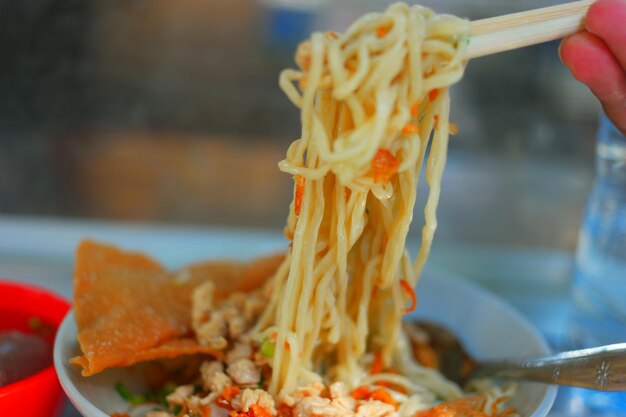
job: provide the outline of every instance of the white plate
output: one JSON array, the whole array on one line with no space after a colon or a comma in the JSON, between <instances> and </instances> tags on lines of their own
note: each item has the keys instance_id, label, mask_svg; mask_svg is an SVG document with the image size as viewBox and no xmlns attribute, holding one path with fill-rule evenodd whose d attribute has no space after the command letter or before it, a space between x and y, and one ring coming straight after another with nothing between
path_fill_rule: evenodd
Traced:
<instances>
[{"instance_id":1,"label":"white plate","mask_svg":"<svg viewBox=\"0 0 626 417\"><path fill-rule=\"evenodd\" d=\"M477 359L515 357L550 353L547 345L540 334L518 313L501 299L464 280L445 273L432 271L426 273L419 285L419 305L417 315L447 326L457 334L471 355ZM77 367L69 364L68 360L79 353L76 338L76 325L73 313L69 313L59 330L54 348L54 362L62 386L70 400L85 417L109 417L111 413L127 410L128 406L114 390L114 384L121 381L132 389L138 390L142 388L141 374L130 369L112 369L88 378L82 377ZM547 415L556 395L556 386L521 382L512 403L520 412L522 416L543 417Z\"/></svg>"}]
</instances>

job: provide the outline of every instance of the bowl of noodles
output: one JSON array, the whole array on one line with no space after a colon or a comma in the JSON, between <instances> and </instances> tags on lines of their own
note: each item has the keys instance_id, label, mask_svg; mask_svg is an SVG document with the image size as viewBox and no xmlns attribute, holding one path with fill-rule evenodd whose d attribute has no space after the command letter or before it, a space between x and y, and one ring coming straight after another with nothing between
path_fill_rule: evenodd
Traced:
<instances>
[{"instance_id":1,"label":"bowl of noodles","mask_svg":"<svg viewBox=\"0 0 626 417\"><path fill-rule=\"evenodd\" d=\"M548 348L540 333L506 302L464 279L442 271L427 270L417 289L419 296L418 308L407 316L405 320L417 318L439 323L454 332L470 355L477 359L486 359L529 356L549 353ZM146 405L133 405L133 401L151 391L150 380L154 376L147 364L111 368L89 377L82 376L80 368L70 363L70 359L79 355L81 351L77 339L77 323L73 311L64 320L55 343L54 358L58 375L66 394L81 414L87 417L108 417L117 413L127 413L134 417L145 416L146 412L160 406L158 403L148 401ZM518 416L541 417L547 415L556 394L556 387L536 383L522 382L512 386L503 385L505 389L512 389L508 405L515 407ZM231 257L254 256L257 252L248 243L260 237L242 234L235 238L243 248ZM227 234L223 238L216 234L212 246L217 252ZM137 398L122 395L118 390L123 386ZM492 393L498 394L498 387Z\"/></svg>"},{"instance_id":2,"label":"bowl of noodles","mask_svg":"<svg viewBox=\"0 0 626 417\"><path fill-rule=\"evenodd\" d=\"M470 372L472 361L442 353L424 328L408 327L414 314L425 314L451 328L476 359L547 353L545 344L526 322L502 303L457 280L437 276L418 284L429 255L437 224L436 214L449 137L457 128L450 120L450 87L461 79L468 59L469 21L448 15L438 15L427 8L396 3L382 12L363 16L342 33L315 33L299 46L294 57L298 68L283 70L278 83L292 103L300 110L301 132L277 167L293 178L293 194L284 231L287 242L281 252L241 262L222 260L198 263L171 272L147 255L88 240L78 245L74 271L74 310L63 325L54 356L63 386L80 411L89 416L202 417L212 416L249 417L438 417L460 416L493 417L545 415L555 394L552 388L522 384L518 388L481 381L463 388L445 376L442 366L458 360L460 372ZM428 186L420 248L414 256L405 246L416 205L418 182L422 172Z\"/></svg>"}]
</instances>

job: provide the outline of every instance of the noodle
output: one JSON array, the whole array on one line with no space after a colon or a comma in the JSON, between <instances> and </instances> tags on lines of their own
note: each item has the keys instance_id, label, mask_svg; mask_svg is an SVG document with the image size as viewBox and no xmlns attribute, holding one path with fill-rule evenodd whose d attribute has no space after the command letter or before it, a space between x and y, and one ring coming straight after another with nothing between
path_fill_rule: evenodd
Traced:
<instances>
[{"instance_id":1,"label":"noodle","mask_svg":"<svg viewBox=\"0 0 626 417\"><path fill-rule=\"evenodd\" d=\"M435 14L424 7L393 4L384 13L366 15L353 24L344 35L316 33L298 49L295 59L301 70L285 70L280 76L280 87L300 111L302 128L301 137L292 143L279 167L284 172L294 176L296 184L285 233L293 238L291 251L274 277L270 301L256 325L255 334L259 340L271 333L276 333L276 347L272 362L272 375L268 391L280 397L292 393L299 387L322 381L341 381L352 387L370 383L378 378L392 381L414 397L432 403L434 394L448 400L462 395L460 389L436 372L416 365L399 326L409 299L401 284L402 279L414 288L428 256L437 224L436 211L448 143L450 102L448 88L463 76L469 23L455 17ZM422 244L413 261L404 246L415 207L417 184L424 161L429 193L424 209L425 223L422 232ZM372 353L381 355L383 369L398 368L403 374L370 375ZM409 402L401 405L408 410L420 408Z\"/></svg>"},{"instance_id":2,"label":"noodle","mask_svg":"<svg viewBox=\"0 0 626 417\"><path fill-rule=\"evenodd\" d=\"M421 7L395 3L383 13L366 15L354 23L344 34L316 33L299 47L295 57L300 70L284 70L279 83L287 96L300 110L302 135L290 145L278 168L294 177L294 198L290 206L285 233L292 247L265 286L248 291L235 291L217 298L215 281L206 280L193 289L192 324L199 347L218 351L213 357L204 357L194 383L178 386L166 396L162 409L146 413L144 417L203 416L256 417L431 417L453 416L502 417L516 415L514 407L505 407L515 388L492 387L488 382L474 382L478 395L467 395L432 366L439 360L421 356L420 366L415 333L405 332L401 326L402 316L417 305L414 289L429 254L437 224L436 213L448 144L450 99L448 89L463 76L469 22ZM417 183L423 169L430 190L425 204L421 246L414 260L404 247L416 204Z\"/></svg>"}]
</instances>

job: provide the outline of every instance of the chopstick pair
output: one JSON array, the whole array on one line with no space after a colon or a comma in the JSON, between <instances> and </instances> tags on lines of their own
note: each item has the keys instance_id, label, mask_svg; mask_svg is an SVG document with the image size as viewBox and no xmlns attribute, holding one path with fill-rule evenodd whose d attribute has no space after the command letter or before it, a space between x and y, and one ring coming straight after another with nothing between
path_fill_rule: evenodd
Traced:
<instances>
[{"instance_id":1,"label":"chopstick pair","mask_svg":"<svg viewBox=\"0 0 626 417\"><path fill-rule=\"evenodd\" d=\"M471 22L470 41L468 48L468 58L475 58L554 40L559 39L579 31L584 28L584 17L588 9L595 0L584 0L522 12L473 21Z\"/></svg>"}]
</instances>

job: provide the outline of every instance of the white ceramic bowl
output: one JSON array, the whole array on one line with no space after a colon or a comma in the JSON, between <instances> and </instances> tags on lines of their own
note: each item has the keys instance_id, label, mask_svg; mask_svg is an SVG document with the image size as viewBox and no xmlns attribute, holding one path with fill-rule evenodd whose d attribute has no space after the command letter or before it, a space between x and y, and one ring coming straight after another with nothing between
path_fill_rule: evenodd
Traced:
<instances>
[{"instance_id":1,"label":"white ceramic bowl","mask_svg":"<svg viewBox=\"0 0 626 417\"><path fill-rule=\"evenodd\" d=\"M447 326L457 334L470 354L477 359L517 357L550 353L547 345L540 334L518 313L502 300L466 281L440 272L432 272L425 274L419 285L419 307L416 315ZM67 361L78 353L76 338L76 325L73 313L69 313L58 332L54 350L54 361L61 384L70 400L85 417L109 417L111 413L124 411L129 408L114 389L114 383L121 381L132 389L140 390L142 386L141 375L129 369L112 369L88 378L81 377L78 369ZM556 386L531 383L521 383L512 402L523 417L543 417L547 415L556 395Z\"/></svg>"}]
</instances>

